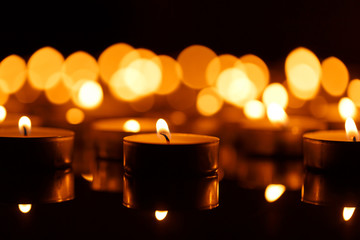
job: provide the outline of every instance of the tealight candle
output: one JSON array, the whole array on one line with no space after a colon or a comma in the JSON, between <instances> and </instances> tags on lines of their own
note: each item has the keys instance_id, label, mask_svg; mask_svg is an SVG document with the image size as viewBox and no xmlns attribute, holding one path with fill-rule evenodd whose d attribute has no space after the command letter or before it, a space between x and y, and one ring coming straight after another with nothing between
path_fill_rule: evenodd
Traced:
<instances>
[{"instance_id":1,"label":"tealight candle","mask_svg":"<svg viewBox=\"0 0 360 240\"><path fill-rule=\"evenodd\" d=\"M303 138L304 150L304 162L305 166L320 169L337 170L341 168L353 169L359 166L358 156L360 155L359 134L354 122L350 117L346 121L346 131L342 130L334 130L320 131L304 134Z\"/></svg>"},{"instance_id":2,"label":"tealight candle","mask_svg":"<svg viewBox=\"0 0 360 240\"><path fill-rule=\"evenodd\" d=\"M124 138L124 168L128 173L137 174L141 174L151 172L161 173L161 175L178 173L185 174L193 173L206 175L217 171L218 167L219 138L211 136L195 134L173 133L170 134L168 130L163 130L160 126L157 133L139 134L128 136ZM166 124L165 129L168 128Z\"/></svg>"},{"instance_id":3,"label":"tealight candle","mask_svg":"<svg viewBox=\"0 0 360 240\"><path fill-rule=\"evenodd\" d=\"M94 146L95 150L95 154L97 158L110 159L122 159L123 155L123 137L137 133L156 132L156 119L148 118L111 118L109 119L102 119L94 122L92 126Z\"/></svg>"},{"instance_id":4,"label":"tealight candle","mask_svg":"<svg viewBox=\"0 0 360 240\"><path fill-rule=\"evenodd\" d=\"M195 134L171 133L170 132L166 123L163 119L159 119L156 125L157 133L138 134L124 137L124 186L123 203L126 207L133 208L141 208L162 210L177 209L210 209L218 206L218 170L219 138L211 136Z\"/></svg>"},{"instance_id":5,"label":"tealight candle","mask_svg":"<svg viewBox=\"0 0 360 240\"><path fill-rule=\"evenodd\" d=\"M66 167L70 166L72 161L74 135L73 131L63 129L53 128L37 127L31 128L30 118L25 117L20 118L18 128L0 128L0 151L3 157L3 166L19 168L34 167L49 167L51 168Z\"/></svg>"},{"instance_id":6,"label":"tealight candle","mask_svg":"<svg viewBox=\"0 0 360 240\"><path fill-rule=\"evenodd\" d=\"M247 155L262 156L289 156L294 157L301 156L303 152L302 137L304 133L322 129L326 129L326 124L315 119L303 116L292 116L288 117L284 111L284 115L278 119L271 119L271 114L269 117L270 120L249 120L242 123L241 129L239 134L241 147Z\"/></svg>"}]
</instances>

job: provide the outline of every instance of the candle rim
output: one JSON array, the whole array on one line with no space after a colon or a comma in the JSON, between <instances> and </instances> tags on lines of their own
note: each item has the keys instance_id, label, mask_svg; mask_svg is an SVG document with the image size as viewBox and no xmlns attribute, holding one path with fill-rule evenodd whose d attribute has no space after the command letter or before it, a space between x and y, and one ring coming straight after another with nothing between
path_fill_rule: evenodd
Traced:
<instances>
[{"instance_id":1,"label":"candle rim","mask_svg":"<svg viewBox=\"0 0 360 240\"><path fill-rule=\"evenodd\" d=\"M345 130L341 130L337 129L335 130L325 130L309 132L304 134L303 137L304 140L318 141L325 142L341 142L346 143L344 142L352 143L356 143L358 142L354 142L352 139L348 139ZM324 136L322 139L321 137L324 133L326 137L324 140ZM327 134L336 134L334 138L334 136L330 136Z\"/></svg>"},{"instance_id":2,"label":"candle rim","mask_svg":"<svg viewBox=\"0 0 360 240\"><path fill-rule=\"evenodd\" d=\"M184 145L182 146L189 145L200 145L218 143L220 140L220 138L213 136L200 134L186 133L171 133L172 139L176 138L178 136L182 136L180 137L187 136L191 136L195 137L204 138L208 140L209 141L193 142L188 143L186 142L172 142L170 139L170 144L168 144L164 138L164 142L148 142L136 141L136 139L131 139L134 138L138 138L142 136L148 136L152 135L158 138L158 137L157 133L143 133L139 134L135 134L123 137L123 141L129 143L141 144L152 145L165 145L169 146Z\"/></svg>"}]
</instances>

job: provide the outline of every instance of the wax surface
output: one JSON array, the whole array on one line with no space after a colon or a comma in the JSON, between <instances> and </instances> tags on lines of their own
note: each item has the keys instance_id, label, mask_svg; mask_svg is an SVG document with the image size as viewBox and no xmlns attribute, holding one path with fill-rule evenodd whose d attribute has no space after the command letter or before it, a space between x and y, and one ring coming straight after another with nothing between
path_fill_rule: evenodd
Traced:
<instances>
[{"instance_id":1,"label":"wax surface","mask_svg":"<svg viewBox=\"0 0 360 240\"><path fill-rule=\"evenodd\" d=\"M345 130L328 130L326 131L320 131L312 132L304 134L303 138L309 139L321 141L330 141L349 142L353 142L353 140L347 138Z\"/></svg>"},{"instance_id":2,"label":"wax surface","mask_svg":"<svg viewBox=\"0 0 360 240\"><path fill-rule=\"evenodd\" d=\"M176 133L172 133L174 134L171 134L170 144L169 145L186 145L201 144L205 144L214 142L214 143L219 141L220 140L216 137L204 135L190 134ZM168 144L166 140L163 136L159 136L155 133L151 133L149 134L139 134L128 136L124 138L124 141L138 143L162 145L168 145Z\"/></svg>"},{"instance_id":3,"label":"wax surface","mask_svg":"<svg viewBox=\"0 0 360 240\"><path fill-rule=\"evenodd\" d=\"M55 128L35 127L33 129L32 127L30 134L26 136L22 135L19 131L18 128L8 128L0 129L0 138L30 138L28 139L35 138L53 138L70 137L74 135L74 132L73 132L69 130Z\"/></svg>"},{"instance_id":4,"label":"wax surface","mask_svg":"<svg viewBox=\"0 0 360 240\"><path fill-rule=\"evenodd\" d=\"M129 120L135 120L140 124L140 128L139 132L151 132L149 131L155 132L156 130L156 123L157 119L147 118L113 118L111 119L104 119L94 122L93 127L94 130L103 131L129 132L124 129L124 124Z\"/></svg>"}]
</instances>

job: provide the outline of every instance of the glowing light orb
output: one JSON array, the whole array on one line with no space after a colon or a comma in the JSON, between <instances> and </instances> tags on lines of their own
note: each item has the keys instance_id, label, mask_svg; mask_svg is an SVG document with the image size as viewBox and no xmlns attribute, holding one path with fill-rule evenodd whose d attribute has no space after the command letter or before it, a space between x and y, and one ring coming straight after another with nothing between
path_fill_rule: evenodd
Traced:
<instances>
[{"instance_id":1,"label":"glowing light orb","mask_svg":"<svg viewBox=\"0 0 360 240\"><path fill-rule=\"evenodd\" d=\"M66 113L66 118L67 122L74 125L82 123L85 117L85 115L83 111L81 109L77 108L70 108Z\"/></svg>"}]
</instances>

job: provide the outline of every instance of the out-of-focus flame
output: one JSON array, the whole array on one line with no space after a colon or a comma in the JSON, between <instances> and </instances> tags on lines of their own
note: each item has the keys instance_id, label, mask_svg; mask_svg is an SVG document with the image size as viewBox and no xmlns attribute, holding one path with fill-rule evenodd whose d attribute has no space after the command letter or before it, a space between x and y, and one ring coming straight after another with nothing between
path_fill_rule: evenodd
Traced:
<instances>
[{"instance_id":1,"label":"out-of-focus flame","mask_svg":"<svg viewBox=\"0 0 360 240\"><path fill-rule=\"evenodd\" d=\"M74 125L82 123L85 117L85 115L83 111L81 109L77 108L70 108L66 113L66 118L67 122Z\"/></svg>"},{"instance_id":2,"label":"out-of-focus flame","mask_svg":"<svg viewBox=\"0 0 360 240\"><path fill-rule=\"evenodd\" d=\"M93 109L97 107L102 103L103 97L103 91L101 85L97 82L89 80L86 80L82 82L79 82L78 88L75 88L75 92L77 92L73 98L74 102L80 107L88 109Z\"/></svg>"},{"instance_id":3,"label":"out-of-focus flame","mask_svg":"<svg viewBox=\"0 0 360 240\"><path fill-rule=\"evenodd\" d=\"M265 109L264 105L261 101L257 100L249 100L244 106L244 112L245 116L249 119L260 119L264 117L265 115Z\"/></svg>"},{"instance_id":4,"label":"out-of-focus flame","mask_svg":"<svg viewBox=\"0 0 360 240\"><path fill-rule=\"evenodd\" d=\"M335 57L329 57L323 61L321 65L322 67L322 73L321 84L324 90L329 94L336 97L341 96L346 90L349 80L349 72L347 68L343 62L339 59Z\"/></svg>"},{"instance_id":5,"label":"out-of-focus flame","mask_svg":"<svg viewBox=\"0 0 360 240\"><path fill-rule=\"evenodd\" d=\"M345 124L346 134L348 139L355 141L359 140L359 133L355 123L353 119L351 118L347 118Z\"/></svg>"},{"instance_id":6,"label":"out-of-focus flame","mask_svg":"<svg viewBox=\"0 0 360 240\"><path fill-rule=\"evenodd\" d=\"M288 94L286 89L282 84L278 83L270 83L265 89L262 96L263 103L267 106L272 103L276 103L282 107L282 108L286 108L288 104Z\"/></svg>"},{"instance_id":7,"label":"out-of-focus flame","mask_svg":"<svg viewBox=\"0 0 360 240\"><path fill-rule=\"evenodd\" d=\"M338 104L338 110L341 117L345 120L350 117L351 118L355 118L355 117L357 113L357 109L354 103L350 98L344 97L342 98L341 98Z\"/></svg>"},{"instance_id":8,"label":"out-of-focus flame","mask_svg":"<svg viewBox=\"0 0 360 240\"><path fill-rule=\"evenodd\" d=\"M165 120L161 118L157 121L156 125L157 133L160 138L166 137L164 138L169 142L171 138L171 136L169 128Z\"/></svg>"},{"instance_id":9,"label":"out-of-focus flame","mask_svg":"<svg viewBox=\"0 0 360 240\"><path fill-rule=\"evenodd\" d=\"M4 121L6 117L7 113L6 108L4 106L0 106L0 123Z\"/></svg>"},{"instance_id":10,"label":"out-of-focus flame","mask_svg":"<svg viewBox=\"0 0 360 240\"><path fill-rule=\"evenodd\" d=\"M93 174L89 173L82 173L81 175L83 179L84 179L89 182L92 182L94 178Z\"/></svg>"},{"instance_id":11,"label":"out-of-focus flame","mask_svg":"<svg viewBox=\"0 0 360 240\"><path fill-rule=\"evenodd\" d=\"M348 97L352 100L357 107L360 107L360 95L358 94L360 91L360 79L353 79L348 85L347 89L347 93Z\"/></svg>"},{"instance_id":12,"label":"out-of-focus flame","mask_svg":"<svg viewBox=\"0 0 360 240\"><path fill-rule=\"evenodd\" d=\"M32 204L18 204L18 207L21 212L25 214L29 212L30 212L31 208L32 208Z\"/></svg>"},{"instance_id":13,"label":"out-of-focus flame","mask_svg":"<svg viewBox=\"0 0 360 240\"><path fill-rule=\"evenodd\" d=\"M165 219L168 213L168 211L162 211L156 210L155 212L155 216L158 221L161 221Z\"/></svg>"},{"instance_id":14,"label":"out-of-focus flame","mask_svg":"<svg viewBox=\"0 0 360 240\"><path fill-rule=\"evenodd\" d=\"M267 110L267 116L270 122L277 125L286 125L288 121L288 117L285 111L280 105L275 103L272 103L268 105Z\"/></svg>"},{"instance_id":15,"label":"out-of-focus flame","mask_svg":"<svg viewBox=\"0 0 360 240\"><path fill-rule=\"evenodd\" d=\"M199 113L205 116L209 116L213 115L219 111L223 105L223 100L219 94L218 95L217 89L212 87L208 87L201 90L198 94L196 104L197 109Z\"/></svg>"},{"instance_id":16,"label":"out-of-focus flame","mask_svg":"<svg viewBox=\"0 0 360 240\"><path fill-rule=\"evenodd\" d=\"M280 198L284 192L285 192L286 188L284 185L280 184L271 184L267 186L265 190L265 199L269 202L274 202Z\"/></svg>"},{"instance_id":17,"label":"out-of-focus flame","mask_svg":"<svg viewBox=\"0 0 360 240\"><path fill-rule=\"evenodd\" d=\"M344 207L343 212L343 219L346 221L350 220L353 215L354 212L356 208L354 207Z\"/></svg>"},{"instance_id":18,"label":"out-of-focus flame","mask_svg":"<svg viewBox=\"0 0 360 240\"><path fill-rule=\"evenodd\" d=\"M25 136L30 134L31 128L31 121L27 116L23 116L19 119L18 124L18 126L20 134Z\"/></svg>"},{"instance_id":19,"label":"out-of-focus flame","mask_svg":"<svg viewBox=\"0 0 360 240\"><path fill-rule=\"evenodd\" d=\"M123 125L123 129L127 132L133 132L135 133L140 131L141 127L138 121L137 121L133 119L129 119L131 120L127 120Z\"/></svg>"}]
</instances>

